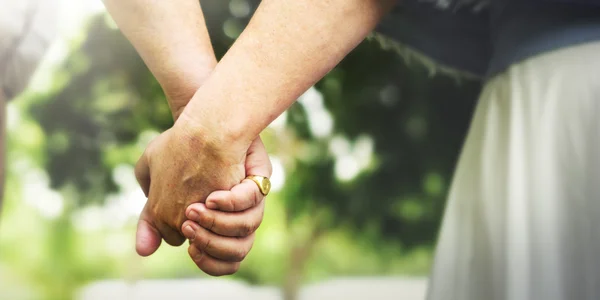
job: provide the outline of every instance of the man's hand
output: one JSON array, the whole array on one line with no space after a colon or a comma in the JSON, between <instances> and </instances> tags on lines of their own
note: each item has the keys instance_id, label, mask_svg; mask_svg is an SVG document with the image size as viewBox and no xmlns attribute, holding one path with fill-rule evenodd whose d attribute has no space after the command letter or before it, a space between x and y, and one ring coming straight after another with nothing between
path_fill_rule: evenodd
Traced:
<instances>
[{"instance_id":1,"label":"man's hand","mask_svg":"<svg viewBox=\"0 0 600 300\"><path fill-rule=\"evenodd\" d=\"M252 161L247 161L247 154L250 146L225 140L220 137L211 139L212 134L203 134L201 129L196 126L191 126L184 118L180 118L171 129L166 131L158 137L149 145L136 166L136 177L148 199L139 220L136 242L136 251L143 256L149 256L157 250L161 242L161 238L171 245L177 246L182 244L185 239L181 233L180 228L186 219L185 210L189 204L204 202L208 195L215 190L228 190L243 180L246 175L245 168L246 164L255 165Z\"/></svg>"},{"instance_id":2,"label":"man's hand","mask_svg":"<svg viewBox=\"0 0 600 300\"><path fill-rule=\"evenodd\" d=\"M230 143L223 143L223 130L203 131L177 120L189 101L212 71L217 62L215 58L201 8L198 0L160 1L138 0L104 0L109 12L123 33L135 47L164 90L176 124L172 129L159 136L148 148L136 166L136 177L149 199L142 214L138 228L136 248L141 255L150 255L158 248L163 237L169 244L180 245L184 239L180 232L186 206L190 203L202 202L209 192L219 189L227 190L235 184L246 188L247 195L219 206L219 200L214 208L223 211L214 213L215 224L222 224L228 228L237 228L246 224L235 223L240 218L260 223L264 206L252 210L237 202L252 198L253 193L259 193L256 186L250 188L248 182L239 184L246 174L269 176L271 166L263 145L256 136L243 142L233 138ZM200 268L211 274L223 274L217 270L202 266ZM217 199L232 199L216 197L229 194L222 190L214 194ZM217 234L221 225L215 225L210 231ZM216 138L210 138L216 132L222 133ZM259 210L260 219L253 218ZM238 186L229 192L239 191ZM211 197L207 204L211 208ZM227 209L228 205L236 209ZM240 233L246 230L236 229Z\"/></svg>"}]
</instances>

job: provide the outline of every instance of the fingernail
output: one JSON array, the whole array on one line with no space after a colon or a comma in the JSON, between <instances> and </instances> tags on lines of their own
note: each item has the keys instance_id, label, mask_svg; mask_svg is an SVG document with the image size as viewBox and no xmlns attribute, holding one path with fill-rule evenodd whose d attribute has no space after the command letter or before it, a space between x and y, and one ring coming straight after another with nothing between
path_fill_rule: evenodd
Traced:
<instances>
[{"instance_id":1,"label":"fingernail","mask_svg":"<svg viewBox=\"0 0 600 300\"><path fill-rule=\"evenodd\" d=\"M208 208L211 209L216 209L217 207L216 203L212 201L208 202L204 205Z\"/></svg>"},{"instance_id":2,"label":"fingernail","mask_svg":"<svg viewBox=\"0 0 600 300\"><path fill-rule=\"evenodd\" d=\"M194 261L199 262L203 255L203 252L198 250L195 246L192 246L192 253L191 257Z\"/></svg>"},{"instance_id":3,"label":"fingernail","mask_svg":"<svg viewBox=\"0 0 600 300\"><path fill-rule=\"evenodd\" d=\"M195 210L191 209L188 214L188 218L191 220L195 221L199 221L199 215Z\"/></svg>"},{"instance_id":4,"label":"fingernail","mask_svg":"<svg viewBox=\"0 0 600 300\"><path fill-rule=\"evenodd\" d=\"M190 240L194 240L195 236L195 232L193 228L189 225L188 225L184 227L183 232L184 236Z\"/></svg>"}]
</instances>

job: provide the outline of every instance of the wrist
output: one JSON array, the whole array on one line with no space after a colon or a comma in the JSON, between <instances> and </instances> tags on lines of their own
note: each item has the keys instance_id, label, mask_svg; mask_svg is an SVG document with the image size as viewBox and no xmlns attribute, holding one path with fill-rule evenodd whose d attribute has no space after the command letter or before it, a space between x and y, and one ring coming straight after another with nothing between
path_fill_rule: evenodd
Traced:
<instances>
[{"instance_id":1,"label":"wrist","mask_svg":"<svg viewBox=\"0 0 600 300\"><path fill-rule=\"evenodd\" d=\"M245 155L251 143L258 135L253 136L235 126L231 126L235 122L222 122L218 112L209 113L207 109L206 113L194 114L191 106L187 105L174 125L183 131L193 140L200 140L204 147L208 147L220 152L237 153L241 155ZM238 158L243 160L243 156Z\"/></svg>"},{"instance_id":2,"label":"wrist","mask_svg":"<svg viewBox=\"0 0 600 300\"><path fill-rule=\"evenodd\" d=\"M234 85L221 84L220 80L216 79L218 71L215 71L208 80L196 93L182 112L181 117L185 119L188 127L193 128L204 135L211 136L216 140L222 141L226 145L247 147L259 135L263 128L260 121L261 117L234 99L233 95L238 94ZM251 91L247 90L247 93L243 96L250 96Z\"/></svg>"},{"instance_id":3,"label":"wrist","mask_svg":"<svg viewBox=\"0 0 600 300\"><path fill-rule=\"evenodd\" d=\"M194 59L186 60L189 63L176 68L171 72L171 76L163 76L159 81L163 90L172 113L175 120L179 117L186 106L198 90L210 75L217 63L214 55L209 55L205 57L195 57Z\"/></svg>"}]
</instances>

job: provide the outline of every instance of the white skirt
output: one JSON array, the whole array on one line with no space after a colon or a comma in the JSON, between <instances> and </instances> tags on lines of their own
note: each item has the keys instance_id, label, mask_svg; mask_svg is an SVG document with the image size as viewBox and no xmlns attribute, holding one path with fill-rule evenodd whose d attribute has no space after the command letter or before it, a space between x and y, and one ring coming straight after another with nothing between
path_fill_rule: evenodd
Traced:
<instances>
[{"instance_id":1,"label":"white skirt","mask_svg":"<svg viewBox=\"0 0 600 300\"><path fill-rule=\"evenodd\" d=\"M595 42L567 48L540 55L515 65L486 84L480 98L453 181L438 243L428 293L429 300L583 300L600 299L600 42Z\"/></svg>"}]
</instances>

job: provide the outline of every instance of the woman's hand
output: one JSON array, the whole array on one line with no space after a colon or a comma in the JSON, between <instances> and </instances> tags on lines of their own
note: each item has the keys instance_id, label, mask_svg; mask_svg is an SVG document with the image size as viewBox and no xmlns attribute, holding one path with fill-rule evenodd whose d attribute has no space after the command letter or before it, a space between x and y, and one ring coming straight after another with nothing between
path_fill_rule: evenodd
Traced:
<instances>
[{"instance_id":1,"label":"woman's hand","mask_svg":"<svg viewBox=\"0 0 600 300\"><path fill-rule=\"evenodd\" d=\"M183 223L182 232L191 241L187 252L199 268L208 274L216 276L233 274L238 270L241 262L249 252L255 239L255 232L262 222L265 207L264 196L260 191L256 183L251 180L246 179L229 190L212 192L208 197L205 204L201 203L190 204L185 213L189 220ZM246 163L246 175L257 175L269 178L272 172L271 164L266 151L260 139L256 139L249 148Z\"/></svg>"}]
</instances>

